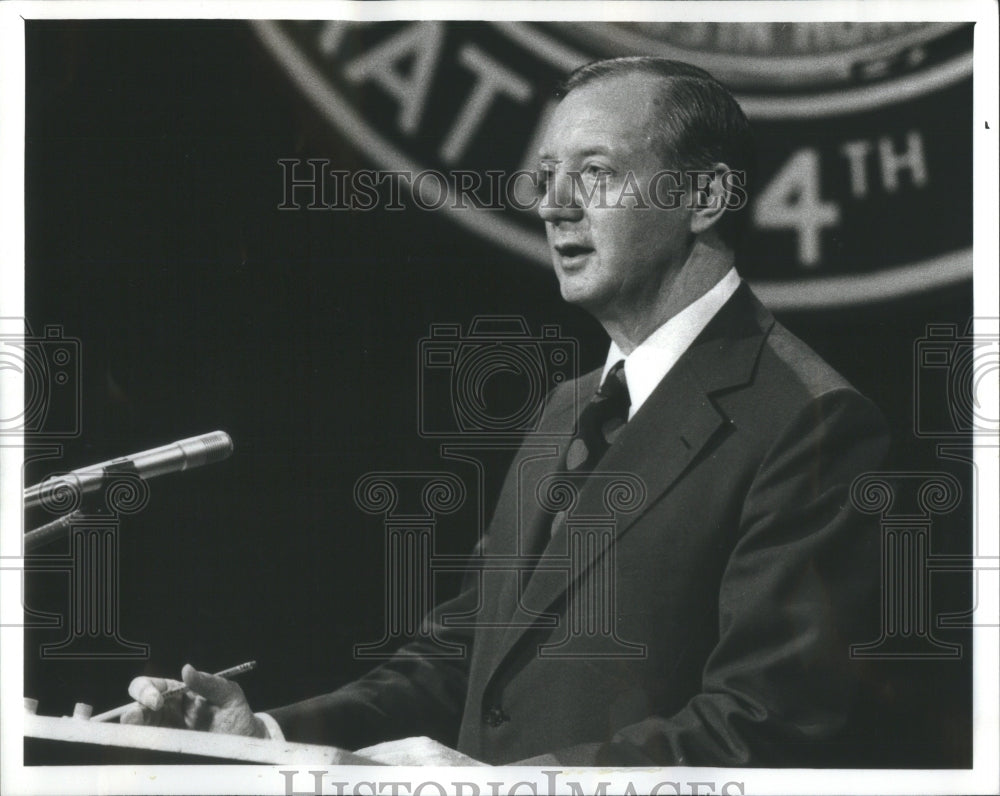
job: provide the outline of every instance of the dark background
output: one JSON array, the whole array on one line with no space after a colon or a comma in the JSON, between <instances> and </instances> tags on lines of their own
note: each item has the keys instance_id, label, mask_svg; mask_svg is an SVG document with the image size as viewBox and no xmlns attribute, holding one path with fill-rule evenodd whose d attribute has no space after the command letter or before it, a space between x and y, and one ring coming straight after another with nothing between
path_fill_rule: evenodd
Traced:
<instances>
[{"instance_id":1,"label":"dark background","mask_svg":"<svg viewBox=\"0 0 1000 796\"><path fill-rule=\"evenodd\" d=\"M149 660L42 660L39 646L65 638L66 628L30 628L26 634L26 695L40 699L40 714L68 714L79 700L101 711L125 701L127 681L139 673L176 676L185 661L211 671L256 658L260 670L242 683L258 710L332 689L369 667L351 658L354 644L377 641L383 634L383 535L381 522L354 506L353 483L371 470L463 470L438 456L438 442L417 435L418 342L434 323L468 323L477 314L523 315L532 329L559 323L565 337L578 340L581 372L604 362L607 338L589 316L560 302L555 276L470 234L439 213L278 211L282 188L278 158L327 157L340 169L372 165L320 121L242 22L36 22L27 23L26 238L26 308L34 334L53 323L80 342L81 434L65 441L61 456L28 465L24 482L219 428L235 439L235 454L223 464L152 481L149 507L121 522L119 628L124 639L150 644ZM929 322L965 324L971 314L971 283L909 299L836 311L778 314L780 318L883 409L894 431L896 468L954 471L967 486L968 474L936 459L933 444L913 437L913 347ZM890 683L889 701L905 716L895 743L872 749L872 764L963 766L971 764L970 636L962 631L937 630L938 637L964 646L962 660L879 665ZM67 577L63 572L28 575L25 603L34 611L66 612ZM464 510L442 521L436 538L441 551L467 551L477 539L473 513ZM967 552L970 518L966 505L934 528L934 552ZM967 577L935 575L934 609L953 611L969 604ZM944 412L945 394L923 396ZM27 516L28 528L50 518L37 513Z\"/></svg>"}]
</instances>

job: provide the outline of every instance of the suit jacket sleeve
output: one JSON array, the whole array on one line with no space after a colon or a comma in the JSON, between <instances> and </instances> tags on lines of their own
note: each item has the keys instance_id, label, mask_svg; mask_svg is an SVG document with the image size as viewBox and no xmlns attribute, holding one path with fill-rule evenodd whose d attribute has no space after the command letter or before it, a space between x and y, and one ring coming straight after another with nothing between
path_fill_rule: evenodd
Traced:
<instances>
[{"instance_id":1,"label":"suit jacket sleeve","mask_svg":"<svg viewBox=\"0 0 1000 796\"><path fill-rule=\"evenodd\" d=\"M391 659L360 678L333 692L267 711L278 723L286 737L297 742L332 745L353 750L392 739L423 735L431 737L449 746L455 746L468 683L468 661L471 650L471 633L466 629L444 626L440 620L441 616L472 612L478 605L478 589L474 578L466 577L459 595L435 608L430 617L433 624L432 637L466 650L462 657L441 657L442 649L432 641L418 640L405 645Z\"/></svg>"},{"instance_id":2,"label":"suit jacket sleeve","mask_svg":"<svg viewBox=\"0 0 1000 796\"><path fill-rule=\"evenodd\" d=\"M811 750L829 744L846 723L859 682L848 647L872 640L867 621L878 613L877 582L880 550L878 528L850 507L849 488L855 476L879 466L889 444L884 422L873 405L850 388L838 388L812 399L779 433L756 471L744 502L737 540L724 570L720 590L717 643L704 666L701 691L673 715L656 715L620 729L606 741L583 744L520 762L527 765L702 765L735 766L801 764Z\"/></svg>"}]
</instances>

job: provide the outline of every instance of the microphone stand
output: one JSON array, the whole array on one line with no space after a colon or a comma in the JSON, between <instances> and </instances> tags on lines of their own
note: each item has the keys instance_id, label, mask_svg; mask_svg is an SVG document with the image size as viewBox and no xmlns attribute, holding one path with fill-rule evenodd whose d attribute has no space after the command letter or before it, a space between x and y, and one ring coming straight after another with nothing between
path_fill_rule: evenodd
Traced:
<instances>
[{"instance_id":1,"label":"microphone stand","mask_svg":"<svg viewBox=\"0 0 1000 796\"><path fill-rule=\"evenodd\" d=\"M78 509L73 511L24 534L24 549L25 553L31 552L47 544L51 541L68 532L74 522L83 516L82 512Z\"/></svg>"},{"instance_id":2,"label":"microphone stand","mask_svg":"<svg viewBox=\"0 0 1000 796\"><path fill-rule=\"evenodd\" d=\"M85 494L79 494L82 490L76 486L62 486L78 492L80 507L69 512L24 534L24 551L27 553L45 545L69 531L75 521L81 520L85 515L95 515L100 512L95 508L98 501L98 496L104 497L108 483L121 473L144 482L133 461L113 462L102 469L99 483L96 492L91 488Z\"/></svg>"},{"instance_id":3,"label":"microphone stand","mask_svg":"<svg viewBox=\"0 0 1000 796\"><path fill-rule=\"evenodd\" d=\"M69 573L69 597L62 624L68 633L62 641L40 645L39 653L42 658L86 659L147 659L149 644L132 642L120 633L118 535L121 516L142 510L148 499L148 487L132 461L111 462L95 474L100 486L83 489L74 484L62 485L73 493L69 501L58 499L66 496L58 491L51 493L49 500L40 499L39 504L47 508L70 509L66 514L24 534L25 570L63 571ZM28 555L40 547L66 535L70 538L67 553L52 555Z\"/></svg>"}]
</instances>

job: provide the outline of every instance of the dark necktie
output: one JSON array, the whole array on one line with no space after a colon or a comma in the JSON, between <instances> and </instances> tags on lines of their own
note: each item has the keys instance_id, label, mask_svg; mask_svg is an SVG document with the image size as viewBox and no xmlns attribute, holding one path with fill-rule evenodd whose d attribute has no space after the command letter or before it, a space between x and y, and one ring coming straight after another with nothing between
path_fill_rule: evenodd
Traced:
<instances>
[{"instance_id":1,"label":"dark necktie","mask_svg":"<svg viewBox=\"0 0 1000 796\"><path fill-rule=\"evenodd\" d=\"M618 437L628 418L628 413L631 403L624 368L624 360L619 360L609 371L602 384L584 408L578 419L578 429L567 449L565 457L557 471L577 475L590 473ZM530 548L536 554L541 554L551 537L560 525L564 512L554 514L546 513L547 520L545 526L549 532L540 532Z\"/></svg>"},{"instance_id":2,"label":"dark necktie","mask_svg":"<svg viewBox=\"0 0 1000 796\"><path fill-rule=\"evenodd\" d=\"M572 473L587 473L592 471L619 434L627 421L629 408L631 403L624 368L624 360L619 360L609 371L602 384L583 410L579 418L579 427L567 450L564 465L565 471Z\"/></svg>"}]
</instances>

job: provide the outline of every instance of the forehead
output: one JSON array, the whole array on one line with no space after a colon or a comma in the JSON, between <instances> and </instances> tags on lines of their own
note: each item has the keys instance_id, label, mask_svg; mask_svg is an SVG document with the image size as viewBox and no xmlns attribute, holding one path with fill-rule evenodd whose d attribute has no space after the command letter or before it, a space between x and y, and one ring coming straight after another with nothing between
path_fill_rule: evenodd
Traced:
<instances>
[{"instance_id":1,"label":"forehead","mask_svg":"<svg viewBox=\"0 0 1000 796\"><path fill-rule=\"evenodd\" d=\"M597 147L632 151L649 149L652 143L657 115L664 112L661 100L664 84L663 78L645 74L629 74L613 77L601 78L572 90L556 107L545 135L541 154L545 156Z\"/></svg>"}]
</instances>

